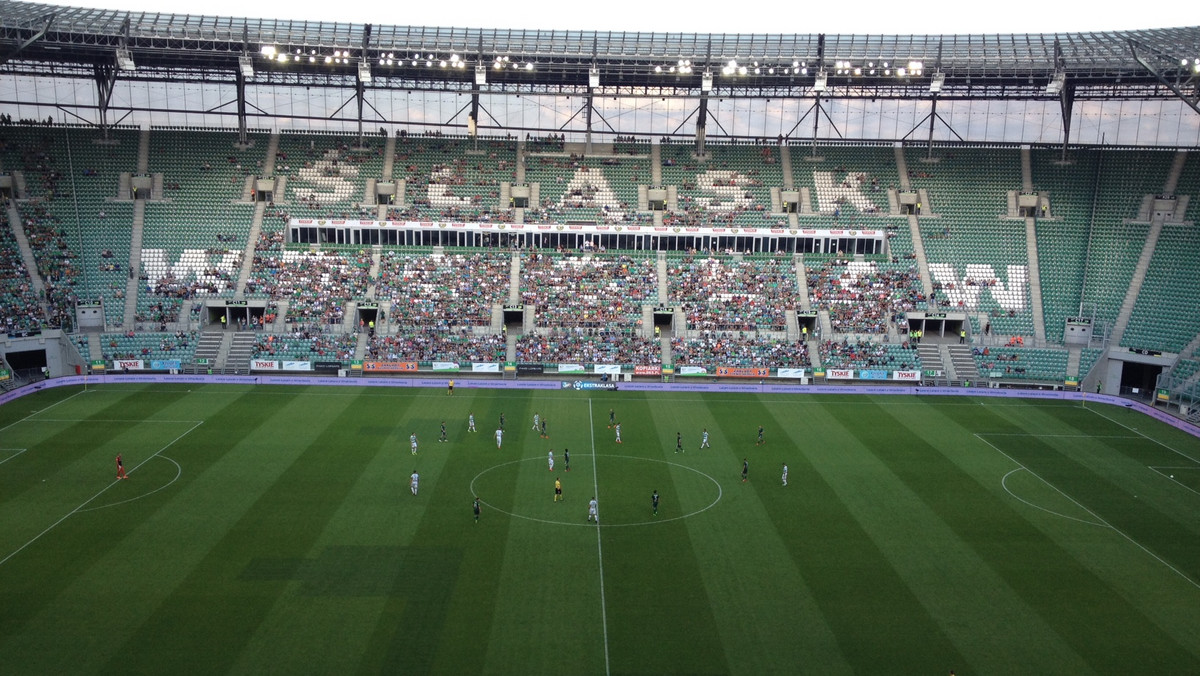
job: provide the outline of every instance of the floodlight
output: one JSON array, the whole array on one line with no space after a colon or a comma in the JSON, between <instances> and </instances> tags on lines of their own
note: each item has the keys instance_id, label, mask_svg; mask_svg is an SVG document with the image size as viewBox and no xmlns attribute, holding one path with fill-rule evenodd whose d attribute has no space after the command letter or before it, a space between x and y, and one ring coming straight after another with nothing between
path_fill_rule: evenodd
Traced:
<instances>
[{"instance_id":1,"label":"floodlight","mask_svg":"<svg viewBox=\"0 0 1200 676\"><path fill-rule=\"evenodd\" d=\"M1056 70L1046 87L1045 92L1051 95L1055 95L1061 92L1065 84L1065 72L1061 70Z\"/></svg>"},{"instance_id":2,"label":"floodlight","mask_svg":"<svg viewBox=\"0 0 1200 676\"><path fill-rule=\"evenodd\" d=\"M116 58L118 67L120 70L131 71L135 70L136 68L129 49L119 48L116 51Z\"/></svg>"}]
</instances>

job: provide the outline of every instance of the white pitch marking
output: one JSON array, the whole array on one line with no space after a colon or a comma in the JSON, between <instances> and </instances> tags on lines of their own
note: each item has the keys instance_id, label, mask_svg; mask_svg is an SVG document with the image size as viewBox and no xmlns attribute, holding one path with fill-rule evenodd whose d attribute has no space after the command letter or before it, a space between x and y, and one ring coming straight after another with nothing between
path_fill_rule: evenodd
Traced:
<instances>
[{"instance_id":1,"label":"white pitch marking","mask_svg":"<svg viewBox=\"0 0 1200 676\"><path fill-rule=\"evenodd\" d=\"M1200 464L1200 461L1164 443L1146 435L1138 431L1137 428L1130 427L1112 418L1101 413L1094 409L1085 409L1090 412L1106 419L1120 426L1137 434L1138 437L1144 438L1169 450L1194 463Z\"/></svg>"},{"instance_id":2,"label":"white pitch marking","mask_svg":"<svg viewBox=\"0 0 1200 676\"><path fill-rule=\"evenodd\" d=\"M0 453L6 452L15 451L11 456L7 457L0 461L0 465L14 458L27 451L29 449L23 448L18 449L14 448L0 448Z\"/></svg>"},{"instance_id":3,"label":"white pitch marking","mask_svg":"<svg viewBox=\"0 0 1200 676\"><path fill-rule=\"evenodd\" d=\"M607 625L606 602L604 583L603 561L601 541L601 529L596 527L599 568L600 587L602 606L602 616L604 641L605 671L606 676L611 674ZM593 474L595 497L598 503L598 474L595 441L595 431L592 407L592 400L589 396L588 402L589 408L589 428L591 432L591 440L593 463ZM598 521L598 509L597 511L597 523Z\"/></svg>"},{"instance_id":4,"label":"white pitch marking","mask_svg":"<svg viewBox=\"0 0 1200 676\"><path fill-rule=\"evenodd\" d=\"M168 460L177 467L177 474L167 483L147 493L121 501L90 508L77 510L81 513L113 507L130 502L136 501L163 490L173 484L182 475L182 468L176 461L164 455L161 459Z\"/></svg>"},{"instance_id":5,"label":"white pitch marking","mask_svg":"<svg viewBox=\"0 0 1200 676\"><path fill-rule=\"evenodd\" d=\"M80 512L91 503L119 482L121 480L113 480L112 482L55 522L14 551L0 560L0 565L2 565L73 515ZM127 474L131 474L147 462L157 456L178 441L189 434L204 421L200 421L169 442L153 454L129 470Z\"/></svg>"},{"instance_id":6,"label":"white pitch marking","mask_svg":"<svg viewBox=\"0 0 1200 676\"><path fill-rule=\"evenodd\" d=\"M987 440L980 434L975 434L976 437L999 453L1003 455L1020 468L1025 470L1059 493L1095 518L1105 527L1110 529L1158 561L1193 586L1200 589L1200 584L1119 529L1113 526L1101 517L1058 488Z\"/></svg>"},{"instance_id":7,"label":"white pitch marking","mask_svg":"<svg viewBox=\"0 0 1200 676\"><path fill-rule=\"evenodd\" d=\"M29 419L38 414L49 410L83 393L85 391L81 390L45 408L33 412L29 415L6 426L0 429L0 433L16 425Z\"/></svg>"},{"instance_id":8,"label":"white pitch marking","mask_svg":"<svg viewBox=\"0 0 1200 676\"><path fill-rule=\"evenodd\" d=\"M655 525L688 518L704 513L715 506L723 497L723 491L716 479L706 473L689 466L663 460L635 456L606 454L606 457L651 462L657 462L693 472L707 479L717 487L717 496L711 503L695 511L675 517L628 523L615 523L609 522L599 526L603 528L617 528ZM572 527L587 527L591 524L575 522L558 521L534 517L506 510L480 499L481 504L508 516L538 523ZM477 495L475 484L478 479L487 473L502 467L528 461L545 462L545 457L536 456L509 461L491 466L478 473L470 482L470 491L472 495ZM577 454L576 457L582 457L590 454Z\"/></svg>"}]
</instances>

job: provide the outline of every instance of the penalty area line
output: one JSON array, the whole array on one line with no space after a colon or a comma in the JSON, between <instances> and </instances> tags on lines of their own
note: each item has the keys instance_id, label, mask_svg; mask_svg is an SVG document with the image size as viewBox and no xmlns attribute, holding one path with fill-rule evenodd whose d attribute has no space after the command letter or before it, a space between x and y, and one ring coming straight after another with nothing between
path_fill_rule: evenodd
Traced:
<instances>
[{"instance_id":1,"label":"penalty area line","mask_svg":"<svg viewBox=\"0 0 1200 676\"><path fill-rule=\"evenodd\" d=\"M114 480L99 491L15 550L0 560L1 566L72 516L83 511L91 503L117 484L121 480ZM153 454L129 470L126 474L131 474L150 460L156 457L193 431L204 422L200 420L184 432L159 449Z\"/></svg>"}]
</instances>

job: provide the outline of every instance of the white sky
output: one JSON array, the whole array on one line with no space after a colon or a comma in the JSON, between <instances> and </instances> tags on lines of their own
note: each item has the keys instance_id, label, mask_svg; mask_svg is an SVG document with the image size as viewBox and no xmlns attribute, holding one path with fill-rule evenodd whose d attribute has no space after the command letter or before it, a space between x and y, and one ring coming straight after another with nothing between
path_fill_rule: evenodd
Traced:
<instances>
[{"instance_id":1,"label":"white sky","mask_svg":"<svg viewBox=\"0 0 1200 676\"><path fill-rule=\"evenodd\" d=\"M1074 2L1070 0L891 0L819 0L815 2L764 0L743 4L726 0L497 0L422 1L399 3L350 2L334 0L208 0L198 3L172 3L161 0L41 0L53 4L181 14L190 12L208 15L330 21L392 25L599 30L658 32L826 34L976 34L1085 32L1128 29L1200 26L1200 4L1192 0L1160 0L1144 6L1136 3Z\"/></svg>"}]
</instances>

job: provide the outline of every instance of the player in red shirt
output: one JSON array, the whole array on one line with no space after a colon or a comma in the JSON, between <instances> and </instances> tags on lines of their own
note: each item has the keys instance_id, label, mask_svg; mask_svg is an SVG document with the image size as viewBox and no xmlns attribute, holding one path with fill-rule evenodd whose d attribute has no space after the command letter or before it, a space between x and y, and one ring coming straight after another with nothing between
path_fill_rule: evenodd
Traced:
<instances>
[{"instance_id":1,"label":"player in red shirt","mask_svg":"<svg viewBox=\"0 0 1200 676\"><path fill-rule=\"evenodd\" d=\"M117 472L116 479L127 479L129 478L124 470L123 465L122 456L118 454L115 460Z\"/></svg>"}]
</instances>

